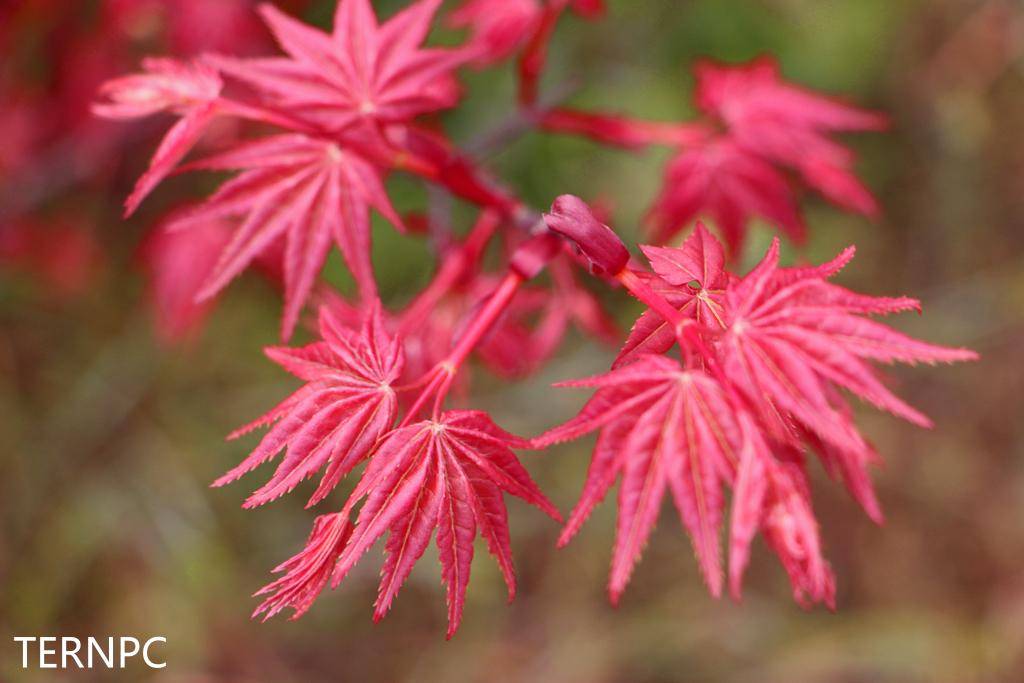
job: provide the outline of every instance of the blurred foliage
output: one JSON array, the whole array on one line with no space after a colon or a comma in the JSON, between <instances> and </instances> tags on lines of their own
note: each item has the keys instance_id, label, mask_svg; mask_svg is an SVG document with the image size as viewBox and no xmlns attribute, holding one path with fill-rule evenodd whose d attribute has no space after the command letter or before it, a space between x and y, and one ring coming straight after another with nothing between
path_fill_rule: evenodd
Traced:
<instances>
[{"instance_id":1,"label":"blurred foliage","mask_svg":"<svg viewBox=\"0 0 1024 683\"><path fill-rule=\"evenodd\" d=\"M293 385L261 356L260 347L275 342L278 296L257 278L234 284L200 340L185 349L164 352L152 339L132 255L145 228L171 194L161 190L140 217L124 223L117 206L144 158L139 151L125 162L117 194L77 198L109 254L109 266L90 292L75 301L53 301L16 276L0 279L0 644L0 681L528 681L635 683L728 681L854 683L1010 683L1024 678L1024 363L1024 7L1010 0L615 0L601 23L567 22L559 28L546 84L580 83L574 103L666 119L689 116L690 64L701 56L740 61L768 51L779 56L787 77L892 113L892 132L856 139L863 168L887 212L877 225L844 215L809 197L812 240L800 257L823 259L852 241L860 252L840 281L868 292L920 296L926 313L900 321L905 330L941 343L972 346L984 355L979 365L895 372L903 394L935 419L936 430L926 433L865 409L859 417L889 464L876 474L888 522L874 527L838 487L819 476L815 502L840 586L839 610L803 612L791 602L783 572L762 548L755 556L745 599L740 605L708 598L679 523L666 512L619 610L606 604L604 585L614 528L614 506L605 504L572 545L555 552L556 527L538 512L511 502L513 545L522 588L509 607L495 567L479 548L463 629L451 643L443 642L444 600L434 562L418 566L391 615L376 627L369 622L377 577L369 561L300 621L250 622L251 593L267 581L267 570L298 549L313 519L296 495L254 512L238 509L251 481L220 491L206 485L240 458L253 441L225 444L222 436L278 400ZM498 172L539 207L565 191L612 201L616 227L629 239L659 184L664 151L634 156L579 140L529 133L491 160ZM574 413L585 395L548 388L552 381L601 370L611 352L574 338L542 376L512 387L478 376L479 404L510 430L532 435ZM167 636L167 668L160 672L23 672L11 634ZM509 115L514 87L511 68L466 76L470 99L446 123L456 140L469 141ZM380 227L375 256L384 293L397 305L427 281L431 264L423 243ZM524 456L524 461L560 508L569 509L583 481L589 442ZM406 208L422 204L422 189L410 181L395 181L396 203ZM306 17L325 24L332 2L318 0ZM608 298L627 322L635 307L619 294ZM765 229L749 248L748 264L768 241Z\"/></svg>"}]
</instances>

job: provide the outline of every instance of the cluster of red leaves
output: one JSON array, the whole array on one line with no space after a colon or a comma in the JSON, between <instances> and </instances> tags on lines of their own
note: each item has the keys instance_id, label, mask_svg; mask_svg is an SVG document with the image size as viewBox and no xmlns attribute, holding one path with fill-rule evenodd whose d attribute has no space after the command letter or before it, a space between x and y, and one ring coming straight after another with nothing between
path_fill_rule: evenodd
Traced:
<instances>
[{"instance_id":1,"label":"cluster of red leaves","mask_svg":"<svg viewBox=\"0 0 1024 683\"><path fill-rule=\"evenodd\" d=\"M856 427L840 389L919 426L930 426L929 420L886 388L868 361L888 363L949 362L975 359L974 352L925 344L865 316L921 309L916 299L863 296L828 281L854 257L852 247L821 267L780 268L778 239L751 273L741 277L726 272L724 248L701 224L680 248L642 247L653 271L630 272L621 278L634 293L654 308L640 316L609 374L564 384L597 389L578 416L532 441L541 448L598 430L599 435L583 494L559 540L567 543L616 481L620 481L618 501L619 516L609 589L612 600L618 601L658 517L663 496L670 492L712 594L720 595L724 578L719 540L726 510L725 487L732 487L729 579L737 598L752 539L759 530L787 568L797 601L834 603L834 580L822 553L805 471L806 452L815 451L828 471L841 478L874 521L882 520L867 468L880 459ZM665 355L678 343L683 362ZM573 229L552 221L562 233Z\"/></svg>"},{"instance_id":2,"label":"cluster of red leaves","mask_svg":"<svg viewBox=\"0 0 1024 683\"><path fill-rule=\"evenodd\" d=\"M705 117L702 121L680 125L656 124L620 116L601 115L560 108L546 114L543 125L549 129L585 135L607 144L636 148L657 142L679 148L665 170L664 185L649 214L653 240L660 243L669 240L701 217L713 221L733 253L740 252L752 221L757 218L777 227L798 243L805 238L806 228L799 206L799 186L810 187L841 208L872 217L879 211L871 192L853 175L854 153L828 137L828 133L881 130L888 124L885 116L819 95L782 80L777 63L767 56L740 67L703 62L697 65L695 103Z\"/></svg>"},{"instance_id":3,"label":"cluster of red leaves","mask_svg":"<svg viewBox=\"0 0 1024 683\"><path fill-rule=\"evenodd\" d=\"M101 84L133 67L140 52L186 56L213 49L249 54L265 49L269 42L254 13L255 0L103 0L87 3L69 3L58 0L22 0L0 4L0 128L5 132L0 152L0 242L4 242L0 271L30 276L42 289L65 297L82 294L98 281L91 275L110 260L103 255L99 214L106 212L108 198L119 193L122 161L141 145L149 145L149 130L119 126L95 118L89 109ZM173 304L156 308L161 331L176 329L177 324L158 315L177 307ZM170 75L163 84L172 90L182 86ZM306 0L289 0L289 7L301 8ZM122 116L131 103L123 101ZM145 249L146 256L160 250Z\"/></svg>"},{"instance_id":4,"label":"cluster of red leaves","mask_svg":"<svg viewBox=\"0 0 1024 683\"><path fill-rule=\"evenodd\" d=\"M215 483L223 486L284 453L273 474L244 504L250 508L275 500L315 475L321 477L308 506L321 503L362 463L366 467L341 511L317 517L305 549L281 565L256 614L305 613L330 580L335 587L378 539L388 534L375 618L381 618L434 535L448 594L449 638L460 624L475 538L482 535L514 594L511 548L504 494L511 494L559 518L512 452L600 432L585 490L561 537L566 543L618 479L620 516L609 591L617 600L653 527L664 494L670 490L713 594L720 594L725 579L719 543L728 488L732 488L729 579L737 595L752 540L759 531L778 554L801 602L833 601L834 581L822 554L804 467L812 450L876 520L881 515L866 469L879 458L856 429L841 389L922 426L928 420L887 390L869 363L968 360L972 353L920 343L865 317L918 307L916 301L862 296L827 282L852 256L852 249L822 267L780 268L777 241L763 262L744 278L727 273L725 248L701 225L681 248L644 247L652 272L632 266L628 249L578 198L561 197L546 217L529 208L446 136L432 117L460 102L458 71L518 54L519 117L542 127L629 148L662 143L678 150L650 216L656 241L665 242L699 218L709 218L735 254L754 217L767 220L798 241L804 233L797 191L808 186L844 208L871 215L878 207L852 172L854 155L829 137L834 132L880 129L882 117L787 84L769 59L738 67L701 64L695 98L703 118L693 123L662 123L539 105L538 90L550 38L567 10L588 19L604 12L598 0L466 0L448 18L451 25L471 29L464 45L446 49L426 44L442 0L416 0L383 22L368 0L338 0L331 34L305 25L267 3L257 10L284 54L268 58L208 53L189 61L146 59L142 73L107 81L93 111L108 118L134 118L162 112L177 117L125 205L129 215L170 174L195 170L237 172L205 201L167 216L145 251L165 337L179 337L203 319L213 297L250 266L258 265L283 288L282 339L290 339L308 302L320 303L312 345L268 348L267 355L305 384L273 410L233 436L264 426L268 431L243 462ZM450 391L466 389L464 362L473 353L506 378L534 371L554 354L570 323L602 339L616 339L615 328L576 275L580 264L603 281L617 282L647 304L610 373L578 383L598 390L578 417L531 442L511 435L479 411L445 409ZM390 314L380 304L371 262L371 208L400 230L426 223L439 261L432 281L405 308ZM463 241L454 238L444 218L405 222L392 207L384 181L391 172L405 172L480 209L480 220ZM218 121L248 122L273 132L185 163ZM346 301L317 279L333 244L341 252L359 288L358 301ZM526 285L547 267L551 274L545 284Z\"/></svg>"},{"instance_id":5,"label":"cluster of red leaves","mask_svg":"<svg viewBox=\"0 0 1024 683\"><path fill-rule=\"evenodd\" d=\"M603 12L600 2L465 2L448 19L473 30L469 42L459 49L423 47L440 2L419 0L381 24L367 0L344 0L338 3L331 35L305 25L267 4L259 12L286 56L248 59L209 53L188 64L156 58L143 62L144 73L108 81L101 91L109 100L94 106L95 113L110 118L133 118L164 111L178 116L125 205L129 214L185 157L217 118L242 118L282 128L283 132L186 165L182 170L241 171L204 203L179 219L182 230L228 220L236 229L199 291L197 305L212 297L267 250L281 255L285 305L281 337L290 338L332 244L343 254L366 301L377 297L370 257L370 208L402 228L383 187L384 174L397 169L418 174L469 200L508 213L518 211L519 203L502 192L441 135L424 129L415 119L454 106L460 97L455 71L469 62L493 62L519 49L523 88L534 91L553 27L567 8L589 18ZM734 251L739 248L752 216L768 220L799 240L805 232L792 183L782 167L798 168L805 182L846 207L873 214L874 200L850 172L853 154L825 136L829 131L873 129L885 124L881 117L818 96L781 81L773 63L763 59L746 67L699 66L696 99L707 120L695 123L667 124L561 109L548 110L539 118L542 126L630 147L661 142L681 149L667 170L664 189L651 212L658 242L667 240L698 217L712 218ZM251 97L241 100L223 97L225 86L234 84ZM523 95L524 107L534 107L535 93Z\"/></svg>"},{"instance_id":6,"label":"cluster of red leaves","mask_svg":"<svg viewBox=\"0 0 1024 683\"><path fill-rule=\"evenodd\" d=\"M448 23L455 28L470 28L472 32L470 48L474 51L476 60L480 65L488 65L506 58L529 45L530 49L524 61L538 58L530 53L543 49L543 45L561 14L568 8L584 18L595 18L604 14L604 0L466 0L449 18Z\"/></svg>"},{"instance_id":7,"label":"cluster of red leaves","mask_svg":"<svg viewBox=\"0 0 1024 683\"><path fill-rule=\"evenodd\" d=\"M507 582L510 599L516 592L504 492L521 498L560 521L559 513L537 488L511 449L527 447L527 442L498 428L487 414L477 411L446 411L420 422L412 422L413 411L396 427L399 404L396 384L405 363L402 342L385 331L381 309L376 305L358 332L345 327L327 307L322 310L319 326L321 340L301 348L268 348L268 356L303 382L304 386L260 419L235 433L237 437L257 427L272 426L257 447L241 464L214 483L218 486L230 483L281 453L285 454L272 477L245 502L248 508L271 502L322 470L324 474L308 505L320 503L357 464L371 460L341 513L318 518L305 550L278 568L286 575L264 590L272 595L256 610L270 617L289 606L298 617L307 610L331 576L335 587L380 536L389 534L374 619L383 617L417 560L422 556L435 529L443 580L448 588L449 638L459 626L477 531L485 539ZM354 525L349 523L350 512L365 499Z\"/></svg>"}]
</instances>

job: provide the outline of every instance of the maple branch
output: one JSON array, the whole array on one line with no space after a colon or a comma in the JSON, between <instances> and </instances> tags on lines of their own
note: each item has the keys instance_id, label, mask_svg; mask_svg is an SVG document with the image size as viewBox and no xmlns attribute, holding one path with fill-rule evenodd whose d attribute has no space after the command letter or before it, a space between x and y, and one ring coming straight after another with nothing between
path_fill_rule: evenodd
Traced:
<instances>
[{"instance_id":1,"label":"maple branch","mask_svg":"<svg viewBox=\"0 0 1024 683\"><path fill-rule=\"evenodd\" d=\"M434 416L439 413L455 378L467 358L485 337L509 305L523 283L537 276L562 250L563 240L555 233L548 230L541 219L536 224L536 235L516 249L509 260L509 270L448 356L411 386L426 385L401 423L404 427L413 419L430 398L434 398Z\"/></svg>"},{"instance_id":2,"label":"maple branch","mask_svg":"<svg viewBox=\"0 0 1024 683\"><path fill-rule=\"evenodd\" d=\"M479 216L475 225L462 244L451 252L442 262L441 266L432 280L422 292L416 297L403 314L399 326L399 332L405 333L421 324L433 310L441 299L449 292L478 260L482 252L500 225L500 218L494 210L484 210Z\"/></svg>"},{"instance_id":3,"label":"maple branch","mask_svg":"<svg viewBox=\"0 0 1024 683\"><path fill-rule=\"evenodd\" d=\"M426 213L428 234L435 252L439 255L447 251L452 241L452 230L453 196L437 186L430 185L426 188L428 205Z\"/></svg>"},{"instance_id":4,"label":"maple branch","mask_svg":"<svg viewBox=\"0 0 1024 683\"><path fill-rule=\"evenodd\" d=\"M522 274L512 269L504 278L449 355L428 372L429 382L408 411L400 426L407 426L430 399L434 398L433 415L437 417L454 380L465 361L505 310L526 279Z\"/></svg>"},{"instance_id":5,"label":"maple branch","mask_svg":"<svg viewBox=\"0 0 1024 683\"><path fill-rule=\"evenodd\" d=\"M559 110L559 106L573 95L579 88L579 84L574 80L569 80L557 86L548 94L532 105L520 107L504 120L500 122L492 129L483 133L466 145L467 154L478 159L487 157L504 148L520 137L540 126L551 113Z\"/></svg>"},{"instance_id":6,"label":"maple branch","mask_svg":"<svg viewBox=\"0 0 1024 683\"><path fill-rule=\"evenodd\" d=\"M683 327L692 321L684 316L663 297L659 295L645 283L627 266L612 277L620 283L636 298L656 312L679 332Z\"/></svg>"},{"instance_id":7,"label":"maple branch","mask_svg":"<svg viewBox=\"0 0 1024 683\"><path fill-rule=\"evenodd\" d=\"M407 426L411 423L422 408L445 382L446 379L450 377L452 371L443 363L439 363L413 385L419 385L426 381L426 386L409 409L398 427L400 429Z\"/></svg>"},{"instance_id":8,"label":"maple branch","mask_svg":"<svg viewBox=\"0 0 1024 683\"><path fill-rule=\"evenodd\" d=\"M545 112L538 122L541 129L549 132L575 135L588 138L603 144L633 150L655 145L679 148L691 146L707 139L711 134L711 128L701 120L688 123L673 123L640 119L622 115L589 112L571 108L556 107Z\"/></svg>"},{"instance_id":9,"label":"maple branch","mask_svg":"<svg viewBox=\"0 0 1024 683\"><path fill-rule=\"evenodd\" d=\"M543 15L535 31L521 55L518 63L519 85L518 99L522 105L531 105L537 101L540 77L547 62L548 46L553 33L559 19L566 9L566 2L558 2L545 7Z\"/></svg>"},{"instance_id":10,"label":"maple branch","mask_svg":"<svg viewBox=\"0 0 1024 683\"><path fill-rule=\"evenodd\" d=\"M488 300L483 309L479 312L454 349L442 364L457 370L503 312L526 279L523 275L511 269Z\"/></svg>"}]
</instances>

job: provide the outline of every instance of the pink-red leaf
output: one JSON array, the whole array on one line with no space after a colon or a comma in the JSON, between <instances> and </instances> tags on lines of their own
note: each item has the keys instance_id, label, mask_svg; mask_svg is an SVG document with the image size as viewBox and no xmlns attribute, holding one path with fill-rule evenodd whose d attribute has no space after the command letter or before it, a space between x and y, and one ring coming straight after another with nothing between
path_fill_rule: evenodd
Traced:
<instances>
[{"instance_id":1,"label":"pink-red leaf","mask_svg":"<svg viewBox=\"0 0 1024 683\"><path fill-rule=\"evenodd\" d=\"M293 609L292 620L299 618L309 609L327 583L335 564L350 536L352 528L347 517L335 513L318 517L305 547L302 551L277 567L274 572L285 572L284 576L261 589L256 595L270 595L257 608L253 614L254 618L262 614L264 622L286 608Z\"/></svg>"},{"instance_id":2,"label":"pink-red leaf","mask_svg":"<svg viewBox=\"0 0 1024 683\"><path fill-rule=\"evenodd\" d=\"M335 144L300 134L284 134L245 144L189 166L209 170L241 169L242 173L224 185L208 201L177 221L182 228L204 221L236 216L243 219L199 295L210 298L224 287L274 241L285 240L284 264L285 308L282 324L282 338L290 337L303 306L311 292L332 241L340 248L365 298L376 298L376 287L370 257L370 206L376 209L398 227L402 225L387 196L379 170L353 152L347 151Z\"/></svg>"},{"instance_id":3,"label":"pink-red leaf","mask_svg":"<svg viewBox=\"0 0 1024 683\"><path fill-rule=\"evenodd\" d=\"M578 417L534 440L539 447L601 429L584 493L560 540L567 543L616 478L620 478L618 528L609 586L612 601L619 600L656 520L664 494L670 490L683 523L689 534L708 585L714 595L721 592L722 572L718 537L725 503L722 487L734 481L742 440L736 411L718 382L702 371L688 370L663 357L649 355L608 374L574 384L598 387L594 396Z\"/></svg>"},{"instance_id":4,"label":"pink-red leaf","mask_svg":"<svg viewBox=\"0 0 1024 683\"><path fill-rule=\"evenodd\" d=\"M726 66L705 62L698 66L696 101L703 111L718 118L728 127L730 136L739 146L766 159L789 166L799 172L807 184L841 207L870 216L877 214L878 206L870 192L851 171L856 158L853 153L828 137L831 132L882 130L888 125L884 116L823 96L782 80L777 63L768 57L740 66Z\"/></svg>"},{"instance_id":5,"label":"pink-red leaf","mask_svg":"<svg viewBox=\"0 0 1024 683\"><path fill-rule=\"evenodd\" d=\"M914 300L874 298L849 292L821 279L836 269L831 265L818 274L812 269L789 271L778 269L778 247L776 243L762 262L749 275L729 286L726 299L727 328L722 342L724 370L734 384L758 410L764 420L777 428L777 437L788 428L777 416L780 409L834 447L853 452L865 452L867 444L830 396L830 385L839 386L879 407L922 426L929 426L928 419L887 390L864 359L907 362L950 362L974 359L976 355L968 350L946 348L920 342L879 323L860 316L866 313L883 313L917 307Z\"/></svg>"},{"instance_id":6,"label":"pink-red leaf","mask_svg":"<svg viewBox=\"0 0 1024 683\"><path fill-rule=\"evenodd\" d=\"M557 511L537 487L510 448L527 446L527 442L498 428L484 412L450 411L435 419L394 430L381 440L362 479L347 502L345 513L365 498L351 537L334 570L333 581L336 586L367 551L384 533L390 533L386 546L387 556L374 618L383 617L416 560L421 556L434 529L449 606L449 638L455 633L461 621L473 552L473 543L478 531L484 537L508 584L510 599L516 591L503 491L521 498L560 520Z\"/></svg>"},{"instance_id":7,"label":"pink-red leaf","mask_svg":"<svg viewBox=\"0 0 1024 683\"><path fill-rule=\"evenodd\" d=\"M651 212L656 242L666 242L698 218L709 218L714 222L733 254L740 253L751 221L756 218L768 221L798 242L804 239L806 231L792 188L783 174L768 161L745 149L728 138L718 138L690 145L682 149L666 168L663 188Z\"/></svg>"},{"instance_id":8,"label":"pink-red leaf","mask_svg":"<svg viewBox=\"0 0 1024 683\"><path fill-rule=\"evenodd\" d=\"M379 24L369 0L340 0L337 6L333 33L329 35L295 20L268 4L261 5L260 13L288 58L238 59L217 56L210 59L224 74L247 83L276 106L318 126L333 131L340 131L362 122L405 122L418 115L450 107L457 101L459 91L452 71L473 56L469 51L421 47L441 0L418 0L383 24Z\"/></svg>"},{"instance_id":9,"label":"pink-red leaf","mask_svg":"<svg viewBox=\"0 0 1024 683\"><path fill-rule=\"evenodd\" d=\"M154 188L168 176L199 140L218 111L218 100L223 83L215 71L201 62L186 64L175 60L151 58L143 61L144 73L113 79L102 86L100 92L111 101L93 105L94 114L108 118L123 119L141 117L162 111L170 111L182 117L166 134L150 162L148 169L138 180L134 189L125 204L125 216L131 215Z\"/></svg>"},{"instance_id":10,"label":"pink-red leaf","mask_svg":"<svg viewBox=\"0 0 1024 683\"><path fill-rule=\"evenodd\" d=\"M286 455L269 481L246 501L246 507L254 507L278 498L321 469L327 468L320 485L308 503L312 506L323 499L347 473L368 456L381 436L391 429L397 412L397 398L392 385L400 376L404 360L399 340L388 337L382 330L380 305L371 309L359 334L339 336L336 323L329 311L324 311L320 328L324 340L300 349L268 349L268 356L308 383L257 423L274 425L257 447L242 463L213 484L219 486L232 482L284 450Z\"/></svg>"}]
</instances>

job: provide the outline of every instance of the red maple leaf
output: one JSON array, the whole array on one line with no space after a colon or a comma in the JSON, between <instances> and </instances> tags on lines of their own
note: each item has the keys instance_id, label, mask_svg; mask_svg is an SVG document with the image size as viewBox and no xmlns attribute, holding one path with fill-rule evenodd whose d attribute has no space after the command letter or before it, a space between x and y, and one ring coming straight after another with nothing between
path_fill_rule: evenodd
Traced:
<instances>
[{"instance_id":1,"label":"red maple leaf","mask_svg":"<svg viewBox=\"0 0 1024 683\"><path fill-rule=\"evenodd\" d=\"M762 58L742 66L727 66L704 62L697 67L697 83L696 101L701 110L718 118L728 127L730 137L742 147L767 159L793 167L800 172L807 183L840 206L868 215L874 215L878 209L875 199L851 171L856 157L851 151L828 137L831 132L882 130L888 125L886 117L813 92L782 80L777 62L770 58Z\"/></svg>"},{"instance_id":2,"label":"red maple leaf","mask_svg":"<svg viewBox=\"0 0 1024 683\"><path fill-rule=\"evenodd\" d=\"M215 482L213 486L221 486L234 481L284 450L286 455L268 482L249 497L244 507L256 507L284 495L326 466L322 481L307 504L313 506L329 494L344 476L371 454L379 438L394 426L398 403L393 384L401 374L404 359L400 342L384 332L380 307L376 304L366 317L361 331L356 335L337 321L329 309L322 309L319 326L322 340L301 348L268 348L266 354L289 372L306 382L304 386L264 416L233 434L233 439L259 427L273 425L257 447L243 462Z\"/></svg>"},{"instance_id":3,"label":"red maple leaf","mask_svg":"<svg viewBox=\"0 0 1024 683\"><path fill-rule=\"evenodd\" d=\"M262 588L255 595L269 595L254 611L253 618L262 614L264 622L287 608L293 609L290 620L296 620L308 611L326 585L331 575L338 557L351 536L352 528L347 517L339 513L317 516L305 547L298 553L275 568L274 573L285 573L282 577Z\"/></svg>"},{"instance_id":4,"label":"red maple leaf","mask_svg":"<svg viewBox=\"0 0 1024 683\"><path fill-rule=\"evenodd\" d=\"M402 225L388 198L378 168L335 143L295 133L279 135L240 145L224 153L190 164L188 168L213 170L244 169L240 175L222 185L211 198L176 221L179 228L231 216L243 219L198 296L202 299L214 296L275 241L284 239L284 269L285 307L282 323L282 338L289 338L325 260L332 241L340 248L365 299L376 299L376 287L371 261L370 206L376 209L397 227Z\"/></svg>"},{"instance_id":5,"label":"red maple leaf","mask_svg":"<svg viewBox=\"0 0 1024 683\"><path fill-rule=\"evenodd\" d=\"M729 276L724 269L725 255L723 247L699 221L694 231L680 248L643 246L643 251L650 261L655 274L643 276L648 285L681 313L708 327L724 327L723 317L724 293ZM645 353L665 354L676 342L675 331L662 317L652 310L647 310L636 321L613 367L618 367Z\"/></svg>"},{"instance_id":6,"label":"red maple leaf","mask_svg":"<svg viewBox=\"0 0 1024 683\"><path fill-rule=\"evenodd\" d=\"M131 215L145 198L175 167L198 141L217 112L222 82L216 71L201 62L185 63L170 59L148 58L142 61L144 73L121 77L105 82L99 92L110 101L93 104L94 114L107 118L120 119L139 118L167 110L180 116L180 120L167 132L151 160L147 171L139 178L133 191L125 203L125 216Z\"/></svg>"},{"instance_id":7,"label":"red maple leaf","mask_svg":"<svg viewBox=\"0 0 1024 683\"><path fill-rule=\"evenodd\" d=\"M697 218L706 217L713 220L734 255L740 253L750 221L757 217L778 226L797 242L804 240L806 230L791 185L785 176L771 163L726 136L685 146L666 167L663 188L650 213L657 243L665 243Z\"/></svg>"},{"instance_id":8,"label":"red maple leaf","mask_svg":"<svg viewBox=\"0 0 1024 683\"><path fill-rule=\"evenodd\" d=\"M225 221L210 221L186 231L170 230L167 223L160 224L148 235L142 249L142 257L148 277L148 299L154 314L156 331L162 343L173 343L185 340L199 327L212 308L212 301L196 302L196 295L216 263L217 255L231 239L231 225Z\"/></svg>"},{"instance_id":9,"label":"red maple leaf","mask_svg":"<svg viewBox=\"0 0 1024 683\"><path fill-rule=\"evenodd\" d=\"M218 56L208 58L225 74L248 83L271 103L328 130L340 131L360 122L400 122L454 105L460 94L452 72L470 56L465 51L422 47L441 0L419 0L380 25L369 0L340 0L335 13L333 33L329 35L287 16L269 4L261 5L260 12L282 49L288 54L287 58L238 59Z\"/></svg>"},{"instance_id":10,"label":"red maple leaf","mask_svg":"<svg viewBox=\"0 0 1024 683\"><path fill-rule=\"evenodd\" d=\"M976 359L974 351L936 346L916 340L863 316L919 309L919 301L907 298L866 297L828 282L824 279L852 257L852 251L844 252L836 261L821 268L786 270L778 269L779 245L776 239L763 261L747 276L734 282L727 290L724 321L726 326L719 346L724 372L758 412L777 440L795 440L788 417L842 451L864 452L868 445L839 406L833 387L842 388L882 409L922 426L931 426L926 417L890 392L866 361L917 363L953 362Z\"/></svg>"},{"instance_id":11,"label":"red maple leaf","mask_svg":"<svg viewBox=\"0 0 1024 683\"><path fill-rule=\"evenodd\" d=\"M449 16L448 23L454 28L473 28L472 49L476 52L475 59L482 66L504 59L518 50L537 28L545 12L544 6L537 0L467 0Z\"/></svg>"},{"instance_id":12,"label":"red maple leaf","mask_svg":"<svg viewBox=\"0 0 1024 683\"><path fill-rule=\"evenodd\" d=\"M619 493L619 518L609 586L611 601L618 602L656 522L663 498L670 491L683 524L689 533L707 583L714 595L720 594L722 586L721 556L718 541L725 503L723 484L733 483L742 441L735 414L718 382L701 370L686 370L676 361L658 355L647 355L632 364L598 377L565 383L560 386L597 387L597 391L577 417L534 440L534 446L543 447L601 429L580 502L573 511L559 541L562 546L569 541L616 480L621 478Z\"/></svg>"},{"instance_id":13,"label":"red maple leaf","mask_svg":"<svg viewBox=\"0 0 1024 683\"><path fill-rule=\"evenodd\" d=\"M333 585L339 584L362 556L383 534L389 533L374 617L377 621L387 613L395 596L429 543L435 528L437 545L448 596L448 638L459 628L473 553L473 542L478 532L485 539L505 578L511 599L515 591L515 578L512 564L507 517L502 491L523 499L560 521L558 512L537 487L510 448L526 448L526 442L498 428L484 412L450 411L435 419L396 429L381 440L362 478L346 505L346 511L365 497L349 542L334 568Z\"/></svg>"},{"instance_id":14,"label":"red maple leaf","mask_svg":"<svg viewBox=\"0 0 1024 683\"><path fill-rule=\"evenodd\" d=\"M752 538L760 530L788 572L798 602L834 602L832 571L823 557L806 478L805 451L813 447L830 473L842 478L873 520L882 516L866 469L879 458L856 429L841 389L924 427L927 419L888 390L868 362L949 362L975 359L974 352L925 344L864 316L920 308L914 299L864 296L828 282L854 256L852 247L819 267L779 268L777 238L763 262L743 279L724 272L724 250L701 225L681 248L643 247L655 273L644 275L628 268L617 279L653 308L640 318L611 373L565 385L594 387L598 390L577 417L532 441L538 448L600 430L582 498L567 523L560 542L567 543L611 486L619 479L619 519L609 589L612 600L617 602L657 518L663 496L671 491L712 594L721 593L723 577L718 540L725 505L724 486L734 487L730 555L730 585L737 597ZM590 221L581 212L564 218L552 229L583 234ZM663 356L677 343L682 346L684 364Z\"/></svg>"},{"instance_id":15,"label":"red maple leaf","mask_svg":"<svg viewBox=\"0 0 1024 683\"><path fill-rule=\"evenodd\" d=\"M829 563L823 558L817 522L812 508L803 455L794 450L777 450L773 453L748 413L740 412L738 416L743 440L743 448L734 486L729 539L729 573L731 594L737 599L741 597L742 580L749 558L751 541L759 530L779 558L790 579L795 601L805 607L821 601L833 610L835 606L835 579Z\"/></svg>"}]
</instances>

